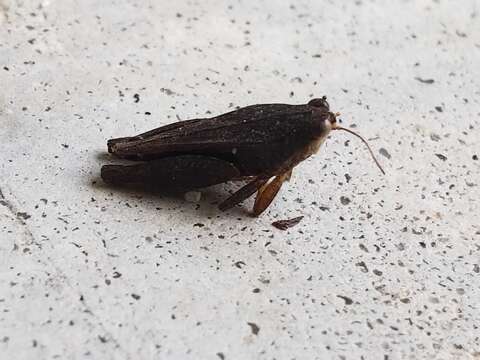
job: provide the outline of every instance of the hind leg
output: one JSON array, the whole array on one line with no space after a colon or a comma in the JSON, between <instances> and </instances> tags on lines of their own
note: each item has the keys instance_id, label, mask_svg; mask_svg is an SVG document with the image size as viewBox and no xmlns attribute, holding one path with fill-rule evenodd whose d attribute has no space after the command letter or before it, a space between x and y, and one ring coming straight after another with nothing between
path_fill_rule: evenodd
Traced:
<instances>
[{"instance_id":1,"label":"hind leg","mask_svg":"<svg viewBox=\"0 0 480 360\"><path fill-rule=\"evenodd\" d=\"M255 201L253 209L253 215L258 216L267 209L278 193L284 181L288 181L290 179L292 171L291 170L287 172L276 176L271 182L264 184L258 191Z\"/></svg>"},{"instance_id":2,"label":"hind leg","mask_svg":"<svg viewBox=\"0 0 480 360\"><path fill-rule=\"evenodd\" d=\"M252 213L254 216L258 216L267 209L279 191L284 181L288 181L290 178L293 170L291 169L281 174L276 176L271 181L269 176L260 176L248 183L233 194L219 205L219 209L223 211L227 210L247 199L257 191L257 194Z\"/></svg>"},{"instance_id":3,"label":"hind leg","mask_svg":"<svg viewBox=\"0 0 480 360\"><path fill-rule=\"evenodd\" d=\"M213 157L198 155L178 155L132 165L106 165L101 168L101 178L107 183L121 185L136 184L160 191L183 190L189 190L201 188L225 182L240 177L240 172L233 164L227 161Z\"/></svg>"},{"instance_id":4,"label":"hind leg","mask_svg":"<svg viewBox=\"0 0 480 360\"><path fill-rule=\"evenodd\" d=\"M233 207L238 204L247 199L264 186L268 182L269 178L267 177L257 177L252 181L247 184L238 190L220 204L218 208L222 211L225 211Z\"/></svg>"}]
</instances>

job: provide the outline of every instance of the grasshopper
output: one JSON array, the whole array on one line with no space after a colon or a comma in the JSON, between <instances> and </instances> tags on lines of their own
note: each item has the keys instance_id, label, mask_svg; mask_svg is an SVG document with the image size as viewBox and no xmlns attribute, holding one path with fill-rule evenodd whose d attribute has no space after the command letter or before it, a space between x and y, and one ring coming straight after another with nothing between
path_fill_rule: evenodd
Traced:
<instances>
[{"instance_id":1,"label":"grasshopper","mask_svg":"<svg viewBox=\"0 0 480 360\"><path fill-rule=\"evenodd\" d=\"M231 208L257 193L253 208L253 215L258 216L269 206L279 191L283 183L291 177L293 168L301 162L317 152L332 130L342 130L350 132L361 139L366 145L378 167L384 173L368 144L360 135L337 124L338 113L332 113L325 97L310 100L307 104L301 105L277 104L262 104L249 106L211 118L204 118L181 121L154 129L136 136L111 139L107 141L108 151L117 157L142 162L132 165L104 165L101 170L101 177L105 182L113 184L136 184L166 191L189 191L231 181L248 181L248 183L230 196L219 205L219 209L223 211Z\"/></svg>"}]
</instances>

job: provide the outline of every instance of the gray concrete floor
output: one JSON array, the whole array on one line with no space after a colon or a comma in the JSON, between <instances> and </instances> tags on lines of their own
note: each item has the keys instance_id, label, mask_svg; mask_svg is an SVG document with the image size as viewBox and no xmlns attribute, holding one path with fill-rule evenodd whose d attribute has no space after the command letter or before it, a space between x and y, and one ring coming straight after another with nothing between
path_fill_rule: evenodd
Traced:
<instances>
[{"instance_id":1,"label":"gray concrete floor","mask_svg":"<svg viewBox=\"0 0 480 360\"><path fill-rule=\"evenodd\" d=\"M480 357L480 191L480 1L220 1L0 0L0 359L284 359L474 359ZM219 114L247 104L275 102L299 103L326 94L334 111L341 111L344 124L366 135L388 174L382 177L359 140L343 133L334 133L318 154L301 164L272 207L258 220L247 216L251 201L226 213L219 213L215 205L237 186L221 186L204 192L200 204L134 191L118 191L104 186L99 178L99 167L110 160L104 153L107 138L133 134L181 119ZM271 221L303 215L302 223L284 232L271 227Z\"/></svg>"}]
</instances>

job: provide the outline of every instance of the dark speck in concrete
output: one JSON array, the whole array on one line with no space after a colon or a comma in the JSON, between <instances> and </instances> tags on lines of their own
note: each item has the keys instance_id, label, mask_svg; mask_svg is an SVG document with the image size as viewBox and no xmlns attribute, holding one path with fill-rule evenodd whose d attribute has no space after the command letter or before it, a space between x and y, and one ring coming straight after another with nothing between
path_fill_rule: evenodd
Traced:
<instances>
[{"instance_id":1,"label":"dark speck in concrete","mask_svg":"<svg viewBox=\"0 0 480 360\"><path fill-rule=\"evenodd\" d=\"M173 95L176 93L170 89L166 88L162 88L159 90L169 96L172 95Z\"/></svg>"},{"instance_id":2,"label":"dark speck in concrete","mask_svg":"<svg viewBox=\"0 0 480 360\"><path fill-rule=\"evenodd\" d=\"M246 323L250 326L252 334L254 335L258 335L258 334L260 330L259 326L256 324L252 322L250 322Z\"/></svg>"},{"instance_id":3,"label":"dark speck in concrete","mask_svg":"<svg viewBox=\"0 0 480 360\"><path fill-rule=\"evenodd\" d=\"M353 300L350 298L346 296L341 295L337 295L337 297L342 298L340 299L344 300L346 305L350 305L353 304Z\"/></svg>"},{"instance_id":4,"label":"dark speck in concrete","mask_svg":"<svg viewBox=\"0 0 480 360\"><path fill-rule=\"evenodd\" d=\"M27 219L31 218L31 215L27 214L29 213L23 212L17 212L17 217L23 219L23 220L27 220Z\"/></svg>"},{"instance_id":5,"label":"dark speck in concrete","mask_svg":"<svg viewBox=\"0 0 480 360\"><path fill-rule=\"evenodd\" d=\"M244 263L246 262L241 261L237 261L236 263L235 261L235 266L240 269L247 264Z\"/></svg>"},{"instance_id":6,"label":"dark speck in concrete","mask_svg":"<svg viewBox=\"0 0 480 360\"><path fill-rule=\"evenodd\" d=\"M422 83L427 84L432 84L434 83L434 79L424 79L419 77L415 77L415 81L416 80Z\"/></svg>"},{"instance_id":7,"label":"dark speck in concrete","mask_svg":"<svg viewBox=\"0 0 480 360\"><path fill-rule=\"evenodd\" d=\"M366 273L368 272L368 268L365 262L364 261L360 261L362 262L359 262L355 264L356 266L360 267L362 272Z\"/></svg>"},{"instance_id":8,"label":"dark speck in concrete","mask_svg":"<svg viewBox=\"0 0 480 360\"><path fill-rule=\"evenodd\" d=\"M98 337L101 343L105 343L107 342L107 338L103 336L99 335L98 336Z\"/></svg>"},{"instance_id":9,"label":"dark speck in concrete","mask_svg":"<svg viewBox=\"0 0 480 360\"><path fill-rule=\"evenodd\" d=\"M384 148L380 148L379 151L379 153L388 159L392 158L391 157L391 156L388 151Z\"/></svg>"}]
</instances>

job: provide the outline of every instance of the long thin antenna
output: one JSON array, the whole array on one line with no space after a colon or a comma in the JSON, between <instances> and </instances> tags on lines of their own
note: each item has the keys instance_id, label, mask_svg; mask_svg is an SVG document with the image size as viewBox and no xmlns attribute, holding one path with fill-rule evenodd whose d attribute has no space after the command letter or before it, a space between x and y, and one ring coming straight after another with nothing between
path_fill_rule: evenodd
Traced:
<instances>
[{"instance_id":1,"label":"long thin antenna","mask_svg":"<svg viewBox=\"0 0 480 360\"><path fill-rule=\"evenodd\" d=\"M376 158L374 154L367 141L361 136L355 132L351 130L350 129L335 125L334 130L343 130L352 134L356 136L362 140L362 141L367 147L373 159L380 170L385 176L385 172Z\"/></svg>"}]
</instances>

